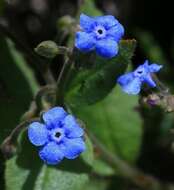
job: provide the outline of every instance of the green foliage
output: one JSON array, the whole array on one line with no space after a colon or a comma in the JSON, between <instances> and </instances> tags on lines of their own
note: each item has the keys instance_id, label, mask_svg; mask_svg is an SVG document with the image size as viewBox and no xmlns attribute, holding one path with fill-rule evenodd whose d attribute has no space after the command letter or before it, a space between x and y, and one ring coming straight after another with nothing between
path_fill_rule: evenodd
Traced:
<instances>
[{"instance_id":1,"label":"green foliage","mask_svg":"<svg viewBox=\"0 0 174 190\"><path fill-rule=\"evenodd\" d=\"M19 152L15 157L11 159L6 162L6 169L5 173L6 181L6 190L20 190L18 189L27 190L48 190L52 189L67 190L71 189L72 190L81 190L81 188L88 180L87 170L85 168L85 164L82 159L70 160L66 160L56 167L57 166L48 166L44 165L42 161L39 159L38 154L36 148L28 141L26 133L21 135L20 142L21 148Z\"/></svg>"},{"instance_id":2,"label":"green foliage","mask_svg":"<svg viewBox=\"0 0 174 190\"><path fill-rule=\"evenodd\" d=\"M63 79L62 88L58 89L63 97L60 101L71 112L84 123L87 132L89 130L107 149L111 154L116 155L130 164L134 166L141 151L141 165L148 171L155 170L160 173L161 168L154 166L153 160L151 160L152 154L162 150L160 146L169 146L173 140L173 136L170 132L174 124L173 114L165 116L162 110L140 107L137 109L139 98L138 96L130 96L122 92L119 86L116 86L116 79L126 71L130 64L135 50L136 44L136 40L122 40L119 45L119 55L111 59L105 59L96 55L95 52L84 54L76 49L72 59L71 68L67 72ZM18 140L17 154L5 163L5 182L6 190L50 190L54 189L63 190L112 190L110 189L127 190L135 187L126 179L122 179L121 173L114 170L103 158L101 150L93 143L86 133L84 137L86 145L86 151L80 155L76 160L70 160L64 159L61 163L56 166L46 166L39 157L37 148L29 142L26 131L23 131ZM0 143L7 137L13 128L17 125L22 114L26 111L29 106L34 94L38 89L38 85L31 70L23 57L15 48L9 40L0 39L0 55L1 59L0 80L0 113L1 117L0 138ZM167 61L165 55L150 33L140 32L135 35L137 35L143 53L154 62L160 61L162 63ZM66 41L65 35L69 35L69 40L67 40L69 47L74 47L74 33L77 22L75 18L68 15L59 19L58 24L58 31L64 34L59 38L59 32L55 40L63 42ZM44 41L35 49L38 54L47 58L53 58L58 54L66 54L68 49L61 46L58 47L53 41ZM76 18L82 13L92 16L102 15L102 12L95 6L95 0L85 0L83 1L78 1L79 5L77 12ZM146 183L141 175L139 180L142 185ZM143 147L142 144L142 125L145 130L143 138ZM3 1L0 0L0 12L1 7ZM151 184L154 178L149 178ZM4 169L1 161L0 168ZM48 103L52 102L48 97ZM65 56L65 59L69 57Z\"/></svg>"},{"instance_id":3,"label":"green foliage","mask_svg":"<svg viewBox=\"0 0 174 190\"><path fill-rule=\"evenodd\" d=\"M107 189L109 185L109 181L107 180L102 179L102 180L91 178L90 177L90 182L89 182L86 184L85 185L83 188L83 190L103 190Z\"/></svg>"},{"instance_id":4,"label":"green foliage","mask_svg":"<svg viewBox=\"0 0 174 190\"><path fill-rule=\"evenodd\" d=\"M105 162L104 161L100 159L100 155L98 156L96 156L93 162L93 171L98 174L101 175L107 176L111 176L115 174L115 170Z\"/></svg>"},{"instance_id":5,"label":"green foliage","mask_svg":"<svg viewBox=\"0 0 174 190\"><path fill-rule=\"evenodd\" d=\"M170 88L173 89L173 82L172 82L174 78L173 77L173 65L172 67L169 63L169 60L162 48L160 43L156 40L152 33L145 31L137 30L135 34L136 36L141 50L147 59L148 59L152 62L161 64L162 66L163 64L163 69L162 69L160 74L160 78L164 79L167 84L170 85Z\"/></svg>"},{"instance_id":6,"label":"green foliage","mask_svg":"<svg viewBox=\"0 0 174 190\"><path fill-rule=\"evenodd\" d=\"M90 166L93 166L94 162L94 151L93 153L94 149L93 151L93 145L91 141L87 135L85 137L86 151L85 152L81 154L81 157L85 162L87 164Z\"/></svg>"},{"instance_id":7,"label":"green foliage","mask_svg":"<svg viewBox=\"0 0 174 190\"><path fill-rule=\"evenodd\" d=\"M143 52L147 55L148 59L149 59L153 62L159 62L160 64L164 64L168 61L167 60L164 53L161 48L157 41L156 41L151 33L143 31L137 31L136 34L137 37L140 44L141 44L141 48Z\"/></svg>"},{"instance_id":8,"label":"green foliage","mask_svg":"<svg viewBox=\"0 0 174 190\"><path fill-rule=\"evenodd\" d=\"M97 9L95 5L95 1L93 0L85 0L82 4L81 8L80 6L80 11L78 12L82 13L92 16L98 16L102 15L102 12L98 9Z\"/></svg>"},{"instance_id":9,"label":"green foliage","mask_svg":"<svg viewBox=\"0 0 174 190\"><path fill-rule=\"evenodd\" d=\"M37 167L29 169L30 168L27 169L19 167L16 163L16 159L12 159L7 162L6 179L7 177L6 185L6 189L9 190L17 190L21 189L28 190L48 190L52 189L69 190L69 189L80 190L82 185L83 185L88 181L88 177L84 174L79 174L66 171L62 171L57 169L53 167L49 167L45 165L39 168ZM30 165L32 164L31 162Z\"/></svg>"},{"instance_id":10,"label":"green foliage","mask_svg":"<svg viewBox=\"0 0 174 190\"><path fill-rule=\"evenodd\" d=\"M11 131L18 123L21 116L27 109L33 97L33 93L37 90L38 87L31 70L30 69L26 64L25 60L22 56L14 47L10 42L5 40L1 38L0 43L0 55L1 59L0 80L0 106L1 123L0 130L0 143L8 136Z\"/></svg>"},{"instance_id":11,"label":"green foliage","mask_svg":"<svg viewBox=\"0 0 174 190\"><path fill-rule=\"evenodd\" d=\"M93 59L94 66L93 64L92 68L84 68L83 64L86 67L86 66L89 62L91 54L89 55L83 55L77 58L76 59L76 63L77 65L83 63L82 68L83 66L83 71L78 70L77 73L76 77L72 80L68 91L65 96L65 100L70 107L76 107L80 105L81 106L93 104L102 99L113 89L116 83L116 78L120 75L124 73L127 68L128 64L131 63L131 59L133 55L135 49L136 41L134 40L122 40L119 47L120 48L118 56L111 59L105 59L97 56L95 57L97 58Z\"/></svg>"},{"instance_id":12,"label":"green foliage","mask_svg":"<svg viewBox=\"0 0 174 190\"><path fill-rule=\"evenodd\" d=\"M114 88L116 85L116 78L120 75L124 73L131 61L135 48L136 44L135 40L123 40L120 44L119 56L112 59L104 59L93 54L94 53L86 54L76 52L75 63L76 72L75 70L72 75L73 77L66 93L65 98L65 102L80 119L85 122L87 128L88 128L108 147L110 151L117 153L121 157L129 162L133 162L137 159L139 150L141 143L141 138L142 132L141 125L141 121L138 113L134 110L138 103L138 98L126 95L120 92L120 89ZM114 173L113 169L100 159L100 155L93 160L93 171L101 175L113 175ZM126 117L128 119L122 119Z\"/></svg>"},{"instance_id":13,"label":"green foliage","mask_svg":"<svg viewBox=\"0 0 174 190\"><path fill-rule=\"evenodd\" d=\"M135 109L138 104L138 98L135 96L130 96L122 92L117 86L104 100L94 105L74 108L73 110L76 115L85 122L87 127L97 136L104 145L106 145L108 149L117 154L125 160L132 162L136 161L139 154L139 149L141 144L142 130L141 126L142 126L141 120L139 115Z\"/></svg>"}]
</instances>

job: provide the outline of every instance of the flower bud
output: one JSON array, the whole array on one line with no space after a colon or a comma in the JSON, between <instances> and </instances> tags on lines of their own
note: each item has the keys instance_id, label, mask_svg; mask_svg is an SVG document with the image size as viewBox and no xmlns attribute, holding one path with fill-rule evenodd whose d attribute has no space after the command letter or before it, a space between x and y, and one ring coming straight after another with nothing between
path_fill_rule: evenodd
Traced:
<instances>
[{"instance_id":1,"label":"flower bud","mask_svg":"<svg viewBox=\"0 0 174 190\"><path fill-rule=\"evenodd\" d=\"M59 48L55 42L51 41L44 41L40 43L35 49L36 53L37 53L41 56L48 58L50 58L50 59L55 57L55 56L59 54Z\"/></svg>"}]
</instances>

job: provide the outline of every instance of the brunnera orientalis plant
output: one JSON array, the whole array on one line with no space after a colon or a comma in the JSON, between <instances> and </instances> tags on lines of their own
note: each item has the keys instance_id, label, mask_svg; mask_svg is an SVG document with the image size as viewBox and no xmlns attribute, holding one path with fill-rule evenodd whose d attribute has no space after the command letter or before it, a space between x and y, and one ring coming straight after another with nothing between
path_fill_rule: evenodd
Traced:
<instances>
[{"instance_id":1,"label":"brunnera orientalis plant","mask_svg":"<svg viewBox=\"0 0 174 190\"><path fill-rule=\"evenodd\" d=\"M25 113L19 118L14 118L21 121L16 127L12 126L10 131L1 139L1 150L6 160L5 169L5 185L7 190L28 189L32 190L41 189L79 190L83 188L87 189L90 183L98 188L94 182L102 178L107 188L109 182L104 180L117 176L124 180L129 180L130 186L134 186L140 189L154 190L163 189L168 190L174 188L173 184L164 184L159 180L143 172L134 166L140 150L142 135L141 120L140 115L135 108L137 106L153 110L154 106L162 108L163 112L173 112L174 108L174 98L169 89L158 79L157 74L164 66L145 59L135 70L130 67L135 50L137 41L134 39L124 39L124 35L126 31L123 25L113 15L103 15L94 7L94 14L87 13L82 4L79 15L75 18L69 16L65 16L59 19L58 25L61 29L66 31L68 35L67 46L62 46L51 40L41 42L35 49L36 56L45 58L44 68L39 62L40 71L47 82L46 86L38 87L32 76L20 76L18 80L19 86L26 88L25 81L22 85L21 80L32 81L33 92L36 92L34 98ZM50 70L50 64L53 58L61 54L64 56L64 63L61 67L61 71L57 79L55 80ZM2 44L6 47L11 47L12 54L11 58L8 54L1 58L5 60L5 56L9 56L10 61L22 59L14 48L12 42L3 40ZM17 95L19 103L24 95ZM32 92L26 92L25 96L32 96ZM8 109L13 105L1 105ZM21 104L26 103L22 101Z\"/></svg>"}]
</instances>

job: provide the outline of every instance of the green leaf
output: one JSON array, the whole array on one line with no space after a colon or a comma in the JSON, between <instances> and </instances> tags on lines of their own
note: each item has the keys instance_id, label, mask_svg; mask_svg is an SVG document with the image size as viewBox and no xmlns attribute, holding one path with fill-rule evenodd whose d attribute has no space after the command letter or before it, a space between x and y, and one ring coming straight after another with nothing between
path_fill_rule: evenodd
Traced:
<instances>
[{"instance_id":1,"label":"green leaf","mask_svg":"<svg viewBox=\"0 0 174 190\"><path fill-rule=\"evenodd\" d=\"M135 108L138 104L138 96L130 96L122 92L119 86L113 89L112 93L102 101L94 105L88 106L81 106L73 108L73 113L85 122L87 128L89 128L94 134L110 151L114 152L122 158L130 162L134 162L137 158L139 154L140 144L141 146L142 130L142 125L140 117Z\"/></svg>"},{"instance_id":2,"label":"green leaf","mask_svg":"<svg viewBox=\"0 0 174 190\"><path fill-rule=\"evenodd\" d=\"M88 136L86 134L85 141L86 147L86 151L85 152L81 154L81 158L83 159L85 163L91 166L93 166L94 158L93 145Z\"/></svg>"},{"instance_id":3,"label":"green leaf","mask_svg":"<svg viewBox=\"0 0 174 190\"><path fill-rule=\"evenodd\" d=\"M58 170L57 168L51 167L44 165L38 169L36 165L35 168L27 169L19 167L16 162L17 161L14 157L13 159L8 161L6 167L7 167L6 172L6 190L17 190L21 189L26 190L48 190L52 189L67 190L72 189L76 190L80 190L82 185L83 185L88 181L88 177L84 174L80 174L72 173L71 172ZM32 164L31 162L30 165Z\"/></svg>"},{"instance_id":4,"label":"green leaf","mask_svg":"<svg viewBox=\"0 0 174 190\"><path fill-rule=\"evenodd\" d=\"M112 176L111 178L104 178L104 177L102 178L98 177L100 178L94 177L90 178L89 184L88 182L83 188L83 190L116 190L114 189L121 190L130 190L130 186L131 186L129 182L128 183L127 179L123 179L119 177Z\"/></svg>"},{"instance_id":5,"label":"green leaf","mask_svg":"<svg viewBox=\"0 0 174 190\"><path fill-rule=\"evenodd\" d=\"M1 59L0 80L0 106L1 123L0 132L0 142L1 144L5 137L7 137L11 131L17 124L21 116L28 108L29 104L33 97L34 92L36 91L38 87L37 83L34 78L33 74L31 70L27 65L24 59L19 52L15 50L14 46L10 42L5 40L1 37L0 44L0 55Z\"/></svg>"},{"instance_id":6,"label":"green leaf","mask_svg":"<svg viewBox=\"0 0 174 190\"><path fill-rule=\"evenodd\" d=\"M102 12L98 9L97 8L95 4L95 1L93 0L85 0L80 8L80 11L78 12L86 14L90 16L98 16L102 15Z\"/></svg>"},{"instance_id":7,"label":"green leaf","mask_svg":"<svg viewBox=\"0 0 174 190\"><path fill-rule=\"evenodd\" d=\"M132 185L127 179L117 176L113 177L108 190L109 190L115 189L116 186L116 189L120 190L130 190ZM141 189L137 189L135 190L139 190Z\"/></svg>"},{"instance_id":8,"label":"green leaf","mask_svg":"<svg viewBox=\"0 0 174 190\"><path fill-rule=\"evenodd\" d=\"M93 162L93 171L98 174L100 175L107 176L111 176L115 174L115 170L109 165L105 162L99 158L95 158Z\"/></svg>"},{"instance_id":9,"label":"green leaf","mask_svg":"<svg viewBox=\"0 0 174 190\"><path fill-rule=\"evenodd\" d=\"M83 190L107 190L109 186L109 182L111 181L108 180L91 178L89 182L90 183L85 184L85 187L84 185Z\"/></svg>"},{"instance_id":10,"label":"green leaf","mask_svg":"<svg viewBox=\"0 0 174 190\"><path fill-rule=\"evenodd\" d=\"M115 85L116 83L116 78L120 75L124 73L127 68L128 64L131 63L131 59L135 50L136 42L135 40L122 40L119 46L120 48L118 56L115 57L111 59L106 59L96 56L96 59L91 59L91 62L95 64L91 66L93 67L91 68L86 68L89 64L90 58L88 54L82 54L81 53L80 58L76 58L76 65L81 63L85 66L80 66L80 69L77 72L77 74L71 82L69 89L66 94L65 96L65 100L67 104L71 107L74 107L88 105L93 104L102 99L109 94ZM81 67L82 67L84 68L82 70Z\"/></svg>"},{"instance_id":11,"label":"green leaf","mask_svg":"<svg viewBox=\"0 0 174 190\"><path fill-rule=\"evenodd\" d=\"M22 145L21 150L18 155L11 159L6 162L6 169L5 173L6 183L6 190L49 190L53 189L66 190L81 190L81 187L88 182L88 176L84 168L84 167L78 159L74 160L66 160L61 163L57 166L50 166L44 165L42 161L39 159L38 152L35 147L28 142L27 136L26 132L20 136L22 136L21 145Z\"/></svg>"},{"instance_id":12,"label":"green leaf","mask_svg":"<svg viewBox=\"0 0 174 190\"><path fill-rule=\"evenodd\" d=\"M168 62L166 57L165 56L164 51L163 53L162 49L158 43L155 39L153 35L149 32L145 31L137 30L135 34L137 38L141 48L143 52L152 62L159 62L161 64L166 64Z\"/></svg>"}]
</instances>

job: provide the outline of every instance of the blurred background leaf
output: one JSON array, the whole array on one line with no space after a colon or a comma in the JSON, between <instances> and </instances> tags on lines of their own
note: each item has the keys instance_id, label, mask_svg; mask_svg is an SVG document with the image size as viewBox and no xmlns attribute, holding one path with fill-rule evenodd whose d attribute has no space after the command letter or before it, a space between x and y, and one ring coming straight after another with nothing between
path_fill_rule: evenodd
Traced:
<instances>
[{"instance_id":1,"label":"blurred background leaf","mask_svg":"<svg viewBox=\"0 0 174 190\"><path fill-rule=\"evenodd\" d=\"M32 99L34 94L38 88L38 85L34 77L31 69L29 68L21 54L15 49L14 45L9 40L5 40L2 38L0 38L0 55L1 59L0 68L0 92L1 90L0 97L0 113L1 117L0 136L0 143L8 136L13 128L15 128L19 121L22 114L27 110Z\"/></svg>"},{"instance_id":2,"label":"blurred background leaf","mask_svg":"<svg viewBox=\"0 0 174 190\"><path fill-rule=\"evenodd\" d=\"M141 50L145 53L148 58L149 59L153 62L159 62L161 64L166 64L167 62L167 60L160 46L151 33L147 31L136 30L136 36L138 41L140 45Z\"/></svg>"},{"instance_id":3,"label":"blurred background leaf","mask_svg":"<svg viewBox=\"0 0 174 190\"><path fill-rule=\"evenodd\" d=\"M0 16L2 14L4 6L4 0L0 0Z\"/></svg>"},{"instance_id":4,"label":"blurred background leaf","mask_svg":"<svg viewBox=\"0 0 174 190\"><path fill-rule=\"evenodd\" d=\"M99 16L103 14L102 11L97 8L95 4L95 0L84 0L86 1L82 1L82 5L80 6L79 13L83 13L91 16Z\"/></svg>"}]
</instances>

